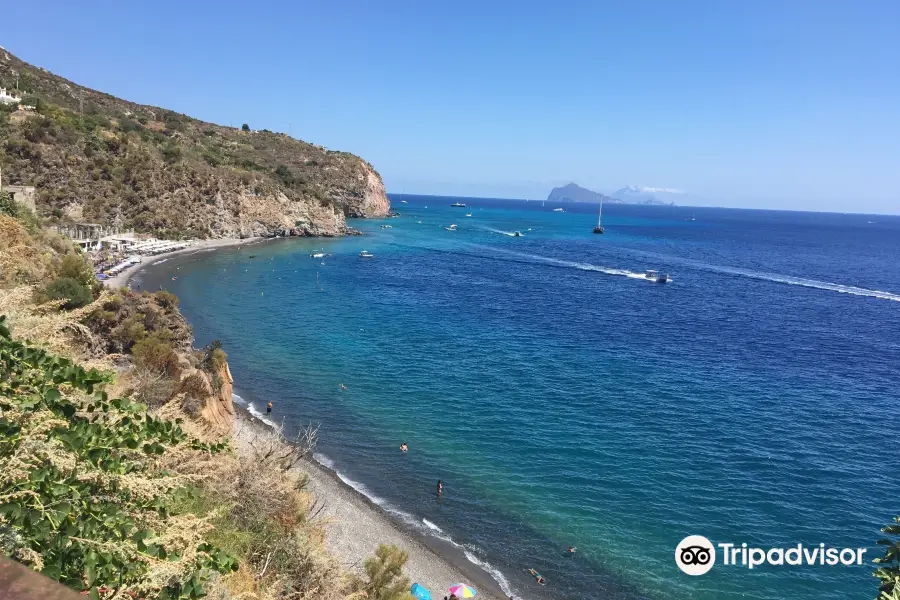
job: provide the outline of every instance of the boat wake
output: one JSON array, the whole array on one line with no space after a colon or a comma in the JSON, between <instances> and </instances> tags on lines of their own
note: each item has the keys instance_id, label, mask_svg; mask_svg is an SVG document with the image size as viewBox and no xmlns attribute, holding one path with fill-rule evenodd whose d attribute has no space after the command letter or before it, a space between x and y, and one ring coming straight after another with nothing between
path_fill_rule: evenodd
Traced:
<instances>
[{"instance_id":1,"label":"boat wake","mask_svg":"<svg viewBox=\"0 0 900 600\"><path fill-rule=\"evenodd\" d=\"M618 269L609 267L559 259L532 254L523 253L505 249L475 244L469 244L470 246L489 251L512 256L527 260L529 262L535 262L563 268L573 268L585 271L599 272L611 275L620 276L647 281L645 273L636 272L624 269Z\"/></svg>"},{"instance_id":2,"label":"boat wake","mask_svg":"<svg viewBox=\"0 0 900 600\"><path fill-rule=\"evenodd\" d=\"M517 237L515 232L511 231L507 231L501 230L494 228L488 227L484 227L485 230L495 233L511 237Z\"/></svg>"},{"instance_id":3,"label":"boat wake","mask_svg":"<svg viewBox=\"0 0 900 600\"><path fill-rule=\"evenodd\" d=\"M797 277L759 272L736 268L726 267L709 266L699 267L723 273L790 285L794 285L848 294L882 299L900 302L900 295L884 291L870 289L836 283Z\"/></svg>"},{"instance_id":4,"label":"boat wake","mask_svg":"<svg viewBox=\"0 0 900 600\"><path fill-rule=\"evenodd\" d=\"M636 250L630 250L630 252L663 260L669 263L682 265L693 268L730 275L744 277L771 282L817 289L859 296L869 297L900 302L900 294L885 291L877 290L801 277L756 271L735 267L716 265L692 260Z\"/></svg>"}]
</instances>

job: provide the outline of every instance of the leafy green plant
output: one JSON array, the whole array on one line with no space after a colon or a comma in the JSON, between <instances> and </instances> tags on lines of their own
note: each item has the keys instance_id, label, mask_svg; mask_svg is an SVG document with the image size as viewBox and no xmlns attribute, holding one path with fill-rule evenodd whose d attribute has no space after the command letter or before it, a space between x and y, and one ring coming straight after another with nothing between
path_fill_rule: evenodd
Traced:
<instances>
[{"instance_id":1,"label":"leafy green plant","mask_svg":"<svg viewBox=\"0 0 900 600\"><path fill-rule=\"evenodd\" d=\"M49 300L66 300L61 306L62 309L69 310L85 306L93 301L93 295L89 289L79 281L75 279L67 277L60 277L51 282L43 291L43 295Z\"/></svg>"},{"instance_id":2,"label":"leafy green plant","mask_svg":"<svg viewBox=\"0 0 900 600\"><path fill-rule=\"evenodd\" d=\"M876 569L874 574L881 582L876 600L900 600L900 517L894 517L894 524L883 527L880 531L894 537L879 540L877 544L886 546L884 556L874 559L874 562L882 566Z\"/></svg>"},{"instance_id":3,"label":"leafy green plant","mask_svg":"<svg viewBox=\"0 0 900 600\"><path fill-rule=\"evenodd\" d=\"M123 398L110 399L99 387L111 380L110 376L80 367L69 360L13 340L4 316L0 316L0 546L4 553L73 588L99 598L101 589L114 589L133 597L184 600L204 597L204 585L214 572L226 573L237 569L236 559L203 539L186 542L161 537L154 529L169 517L172 495L161 474L154 474L153 459L180 445L210 452L221 451L225 446L204 444L188 438L177 424L148 415L145 406ZM138 474L146 481L159 480L149 491L136 487L129 477ZM165 564L168 575L161 584L151 574Z\"/></svg>"}]
</instances>

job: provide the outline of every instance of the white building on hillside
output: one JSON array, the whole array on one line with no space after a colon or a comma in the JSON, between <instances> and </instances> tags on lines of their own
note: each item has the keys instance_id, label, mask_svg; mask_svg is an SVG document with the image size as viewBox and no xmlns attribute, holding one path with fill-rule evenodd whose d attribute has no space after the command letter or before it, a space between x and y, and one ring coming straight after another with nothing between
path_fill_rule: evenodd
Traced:
<instances>
[{"instance_id":1,"label":"white building on hillside","mask_svg":"<svg viewBox=\"0 0 900 600\"><path fill-rule=\"evenodd\" d=\"M7 104L16 104L21 102L21 96L16 96L14 90L8 90L4 88L0 88L0 102Z\"/></svg>"}]
</instances>

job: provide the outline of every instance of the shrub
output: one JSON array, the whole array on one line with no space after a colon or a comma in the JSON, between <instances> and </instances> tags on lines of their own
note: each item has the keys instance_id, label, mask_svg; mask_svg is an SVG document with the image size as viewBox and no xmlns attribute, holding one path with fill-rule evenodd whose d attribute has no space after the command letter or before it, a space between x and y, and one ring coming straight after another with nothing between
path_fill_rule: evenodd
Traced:
<instances>
[{"instance_id":1,"label":"shrub","mask_svg":"<svg viewBox=\"0 0 900 600\"><path fill-rule=\"evenodd\" d=\"M145 338L147 334L146 329L139 315L137 315L126 318L111 334L112 339L119 343L123 351L128 351L139 341Z\"/></svg>"},{"instance_id":2,"label":"shrub","mask_svg":"<svg viewBox=\"0 0 900 600\"><path fill-rule=\"evenodd\" d=\"M134 344L131 350L136 365L152 373L164 374L170 376L175 376L178 372L178 358L170 343L152 334Z\"/></svg>"},{"instance_id":3,"label":"shrub","mask_svg":"<svg viewBox=\"0 0 900 600\"><path fill-rule=\"evenodd\" d=\"M12 195L9 193L0 191L0 213L5 214L11 217L16 218L19 212L19 205L13 199Z\"/></svg>"},{"instance_id":4,"label":"shrub","mask_svg":"<svg viewBox=\"0 0 900 600\"><path fill-rule=\"evenodd\" d=\"M175 387L175 383L172 378L162 374L149 372L147 369L137 368L132 372L135 399L151 408L156 408L162 406L172 397Z\"/></svg>"},{"instance_id":5,"label":"shrub","mask_svg":"<svg viewBox=\"0 0 900 600\"><path fill-rule=\"evenodd\" d=\"M283 165L279 165L275 170L275 174L281 181L290 186L294 183L294 178L290 170L287 166Z\"/></svg>"},{"instance_id":6,"label":"shrub","mask_svg":"<svg viewBox=\"0 0 900 600\"><path fill-rule=\"evenodd\" d=\"M241 128L243 130L241 131L249 132L250 130L250 128L248 124L244 123Z\"/></svg>"},{"instance_id":7,"label":"shrub","mask_svg":"<svg viewBox=\"0 0 900 600\"><path fill-rule=\"evenodd\" d=\"M170 143L163 147L162 152L163 158L166 163L172 163L176 162L181 159L182 154L181 149L174 144L175 143Z\"/></svg>"},{"instance_id":8,"label":"shrub","mask_svg":"<svg viewBox=\"0 0 900 600\"><path fill-rule=\"evenodd\" d=\"M94 272L82 255L70 254L63 257L58 270L58 277L74 279L84 286L89 288L94 285L95 281Z\"/></svg>"},{"instance_id":9,"label":"shrub","mask_svg":"<svg viewBox=\"0 0 900 600\"><path fill-rule=\"evenodd\" d=\"M179 300L175 294L164 290L162 290L155 293L155 298L157 303L164 308L169 309L173 309L178 306Z\"/></svg>"},{"instance_id":10,"label":"shrub","mask_svg":"<svg viewBox=\"0 0 900 600\"><path fill-rule=\"evenodd\" d=\"M194 418L199 417L202 410L206 405L206 399L210 392L208 383L203 375L197 372L194 372L179 383L177 392L184 394L180 404L185 413Z\"/></svg>"},{"instance_id":11,"label":"shrub","mask_svg":"<svg viewBox=\"0 0 900 600\"><path fill-rule=\"evenodd\" d=\"M410 580L403 575L402 569L408 559L408 553L393 545L380 544L374 556L365 561L365 570L369 581L362 583L362 590L370 600L412 600L412 596L409 594Z\"/></svg>"},{"instance_id":12,"label":"shrub","mask_svg":"<svg viewBox=\"0 0 900 600\"><path fill-rule=\"evenodd\" d=\"M51 283L43 290L43 294L49 300L66 300L61 306L62 309L69 310L85 306L93 301L93 296L90 290L81 283L75 279L66 277L59 277Z\"/></svg>"}]
</instances>

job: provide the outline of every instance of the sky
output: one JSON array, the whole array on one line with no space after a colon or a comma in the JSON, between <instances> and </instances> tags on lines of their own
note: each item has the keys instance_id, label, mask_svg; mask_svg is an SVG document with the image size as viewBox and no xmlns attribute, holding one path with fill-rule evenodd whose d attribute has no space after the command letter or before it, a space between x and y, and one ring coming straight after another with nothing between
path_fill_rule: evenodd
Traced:
<instances>
[{"instance_id":1,"label":"sky","mask_svg":"<svg viewBox=\"0 0 900 600\"><path fill-rule=\"evenodd\" d=\"M0 44L19 57L79 83L136 102L160 106L220 124L268 129L365 157L382 175L389 192L541 199L553 186L573 182L605 193L627 185L675 188L689 192L687 204L900 214L900 0L753 0L569 2L493 1L257 1L51 2L4 2Z\"/></svg>"}]
</instances>

